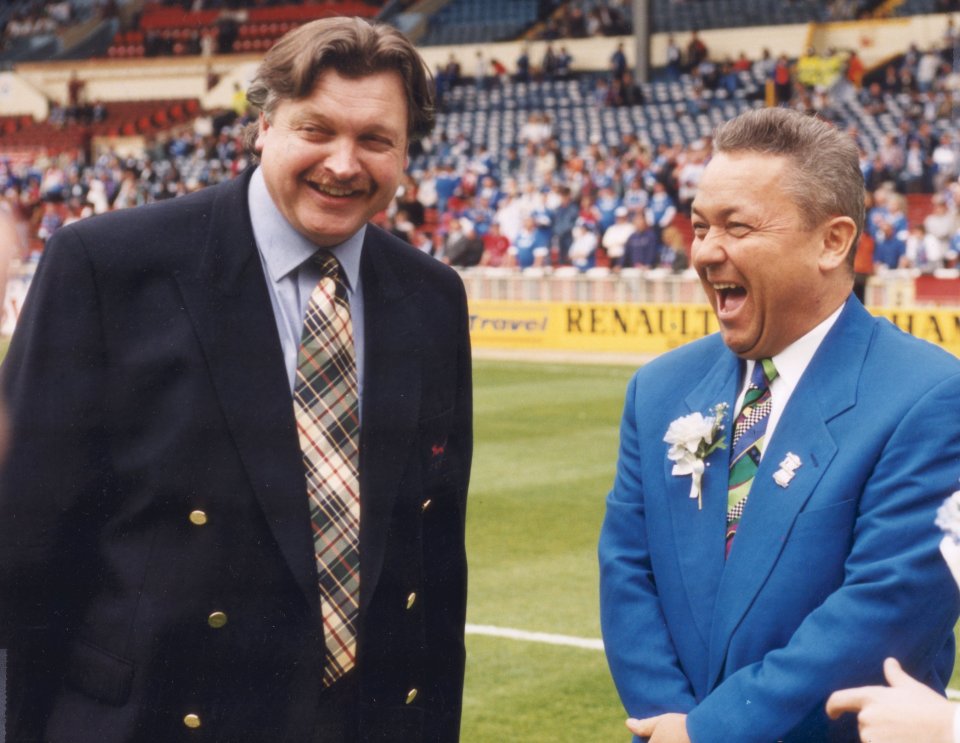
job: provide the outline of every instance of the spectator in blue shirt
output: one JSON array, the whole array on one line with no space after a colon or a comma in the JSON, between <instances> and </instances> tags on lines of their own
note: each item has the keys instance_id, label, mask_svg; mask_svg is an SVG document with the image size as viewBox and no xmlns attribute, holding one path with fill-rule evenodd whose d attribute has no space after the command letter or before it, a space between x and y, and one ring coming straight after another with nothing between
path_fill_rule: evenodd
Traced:
<instances>
[{"instance_id":1,"label":"spectator in blue shirt","mask_svg":"<svg viewBox=\"0 0 960 743\"><path fill-rule=\"evenodd\" d=\"M579 206L573 198L571 190L565 186L561 186L558 190L560 197L560 203L552 212L552 244L558 248L558 259L560 264L567 264L568 256L573 239L573 227L577 222L580 210Z\"/></svg>"},{"instance_id":2,"label":"spectator in blue shirt","mask_svg":"<svg viewBox=\"0 0 960 743\"><path fill-rule=\"evenodd\" d=\"M549 243L543 240L541 233L538 229L533 216L526 216L524 220L520 231L514 243L509 252L518 268L524 269L535 266L543 266L547 264L549 256Z\"/></svg>"},{"instance_id":3,"label":"spectator in blue shirt","mask_svg":"<svg viewBox=\"0 0 960 743\"><path fill-rule=\"evenodd\" d=\"M634 213L632 224L635 230L628 238L625 246L624 267L651 268L655 267L658 263L660 244L655 231L648 223L643 209Z\"/></svg>"},{"instance_id":4,"label":"spectator in blue shirt","mask_svg":"<svg viewBox=\"0 0 960 743\"><path fill-rule=\"evenodd\" d=\"M448 163L444 163L439 166L439 171L436 176L437 206L441 213L447 211L447 204L452 196L456 193L461 184L461 179L459 175L455 173L453 167Z\"/></svg>"}]
</instances>

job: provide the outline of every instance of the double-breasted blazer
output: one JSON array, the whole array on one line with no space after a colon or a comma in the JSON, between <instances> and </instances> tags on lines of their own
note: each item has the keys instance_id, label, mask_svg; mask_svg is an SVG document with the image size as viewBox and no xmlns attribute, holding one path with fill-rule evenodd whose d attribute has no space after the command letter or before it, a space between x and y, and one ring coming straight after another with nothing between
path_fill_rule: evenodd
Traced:
<instances>
[{"instance_id":1,"label":"double-breasted blazer","mask_svg":"<svg viewBox=\"0 0 960 743\"><path fill-rule=\"evenodd\" d=\"M9 650L8 741L307 741L314 725L324 662L316 569L303 469L288 379L247 205L248 172L233 181L167 202L86 219L57 231L41 261L3 368L4 389L10 401L13 443L0 480L0 639ZM361 531L361 600L357 664L361 741L456 741L458 734L463 678L466 575L464 517L471 453L471 374L465 293L455 272L372 225L367 228L360 267L365 306L365 372L360 449Z\"/></svg>"},{"instance_id":2,"label":"double-breasted blazer","mask_svg":"<svg viewBox=\"0 0 960 743\"><path fill-rule=\"evenodd\" d=\"M619 463L600 539L601 621L610 668L628 714L641 718L669 712L688 713L687 728L693 743L858 741L855 720L828 721L823 704L834 689L883 683L882 659L897 656L911 673L942 691L954 662L953 626L960 606L957 589L938 550L941 533L934 523L936 509L956 487L960 469L960 360L901 331L885 320L873 318L851 297L800 379L765 449L728 560L724 553L730 447L715 450L706 460L701 507L690 496L690 477L674 476L663 437L673 420L696 411L708 415L721 402L732 412L742 381L743 365L715 335L680 348L643 367L629 385L622 423ZM728 445L733 418L728 412L724 429ZM776 475L783 468L794 471L792 479Z\"/></svg>"}]
</instances>

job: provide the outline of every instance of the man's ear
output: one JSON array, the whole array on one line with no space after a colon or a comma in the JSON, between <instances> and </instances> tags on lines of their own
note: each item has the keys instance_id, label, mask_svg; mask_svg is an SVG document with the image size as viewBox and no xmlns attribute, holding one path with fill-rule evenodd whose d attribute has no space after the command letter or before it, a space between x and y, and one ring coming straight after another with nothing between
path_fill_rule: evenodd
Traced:
<instances>
[{"instance_id":1,"label":"man's ear","mask_svg":"<svg viewBox=\"0 0 960 743\"><path fill-rule=\"evenodd\" d=\"M830 272L845 265L848 260L848 255L851 250L855 249L854 240L856 233L856 225L850 217L838 216L829 219L822 229L822 247L819 262L820 269L824 272Z\"/></svg>"},{"instance_id":2,"label":"man's ear","mask_svg":"<svg viewBox=\"0 0 960 743\"><path fill-rule=\"evenodd\" d=\"M269 129L270 125L269 121L265 113L262 110L259 114L258 125L258 131L254 143L254 150L258 153L262 152L263 146L263 137L267 130Z\"/></svg>"}]
</instances>

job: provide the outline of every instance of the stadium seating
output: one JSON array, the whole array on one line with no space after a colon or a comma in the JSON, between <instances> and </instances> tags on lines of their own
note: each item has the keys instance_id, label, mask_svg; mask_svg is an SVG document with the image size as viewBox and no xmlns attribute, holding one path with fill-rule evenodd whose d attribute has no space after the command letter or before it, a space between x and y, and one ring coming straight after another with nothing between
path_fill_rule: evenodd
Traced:
<instances>
[{"instance_id":1,"label":"stadium seating","mask_svg":"<svg viewBox=\"0 0 960 743\"><path fill-rule=\"evenodd\" d=\"M91 58L107 45L119 26L118 18L104 16L102 3L92 0L69 0L71 12L69 20L65 20L51 10L52 3L42 3L35 0L9 0L0 5L0 28L3 32L0 42L0 66L9 66L22 62ZM118 7L133 2L133 0L115 0ZM23 24L28 24L29 31L25 33Z\"/></svg>"},{"instance_id":2,"label":"stadium seating","mask_svg":"<svg viewBox=\"0 0 960 743\"><path fill-rule=\"evenodd\" d=\"M283 5L255 7L240 11L248 23L254 24L265 23L300 23L317 18L344 15L370 18L377 14L378 8L361 0L337 0L336 2L318 3L297 3L293 2ZM151 6L144 11L139 25L143 30L162 29L195 28L215 25L221 14L221 10L215 9L195 11L185 10L179 7Z\"/></svg>"},{"instance_id":3,"label":"stadium seating","mask_svg":"<svg viewBox=\"0 0 960 743\"><path fill-rule=\"evenodd\" d=\"M0 144L4 150L28 147L43 147L50 154L84 148L91 137L104 136L129 136L149 134L170 129L174 125L188 121L199 113L200 109L197 99L165 100L120 101L105 103L101 121L89 123L71 120L55 123L48 121L34 122L30 116L0 117Z\"/></svg>"},{"instance_id":4,"label":"stadium seating","mask_svg":"<svg viewBox=\"0 0 960 743\"><path fill-rule=\"evenodd\" d=\"M653 32L683 32L694 30L824 22L831 20L828 0L711 0L692 2L678 2L674 0L651 0ZM920 15L936 12L936 0L904 0L898 3L888 3L887 13L898 16Z\"/></svg>"},{"instance_id":5,"label":"stadium seating","mask_svg":"<svg viewBox=\"0 0 960 743\"><path fill-rule=\"evenodd\" d=\"M546 80L516 83L479 90L473 85L456 86L445 95L436 130L454 141L461 133L474 144L482 144L496 157L507 147L519 145L519 131L532 111L549 113L562 150L579 150L595 139L610 145L621 142L624 134L633 132L644 142L653 146L664 144L689 144L710 134L718 124L752 106L761 93L763 87L750 72L744 72L736 97L727 96L707 90L702 93L707 108L691 116L687 107L694 85L693 79L686 75L678 82L655 82L642 85L647 103L642 106L620 107L600 107L595 103L594 95L600 75L584 75L568 80ZM415 166L428 164L426 155Z\"/></svg>"},{"instance_id":6,"label":"stadium seating","mask_svg":"<svg viewBox=\"0 0 960 743\"><path fill-rule=\"evenodd\" d=\"M822 0L812 0L808 2L784 2L780 0L712 0L708 2L676 2L672 0L652 0L652 15L654 32L680 32L695 29L704 29L800 23L826 20L826 2Z\"/></svg>"},{"instance_id":7,"label":"stadium seating","mask_svg":"<svg viewBox=\"0 0 960 743\"><path fill-rule=\"evenodd\" d=\"M429 30L419 43L423 46L479 43L517 38L538 19L538 0L452 0L430 19Z\"/></svg>"},{"instance_id":8,"label":"stadium seating","mask_svg":"<svg viewBox=\"0 0 960 743\"><path fill-rule=\"evenodd\" d=\"M934 0L903 0L896 9L896 15L903 16L922 15L939 12L938 3Z\"/></svg>"}]
</instances>

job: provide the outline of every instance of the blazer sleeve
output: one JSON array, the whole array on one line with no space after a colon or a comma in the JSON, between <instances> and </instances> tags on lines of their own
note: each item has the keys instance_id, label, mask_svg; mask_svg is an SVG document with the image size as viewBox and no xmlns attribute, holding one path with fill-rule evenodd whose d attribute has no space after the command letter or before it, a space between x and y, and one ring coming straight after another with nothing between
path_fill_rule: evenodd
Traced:
<instances>
[{"instance_id":1,"label":"blazer sleeve","mask_svg":"<svg viewBox=\"0 0 960 743\"><path fill-rule=\"evenodd\" d=\"M873 465L860 496L851 549L845 563L843 584L805 618L785 645L766 654L760 661L736 670L690 712L686 724L693 743L779 740L803 722L819 717L825 726L824 702L832 690L882 682L882 662L886 656L898 657L907 671L941 690L948 680L937 673L937 655L952 654L952 629L960 610L957 587L937 548L941 537L933 523L935 512L947 494L956 487L960 466L960 417L956 413L960 392L960 375L952 375L932 388L910 408L888 439L878 460Z\"/></svg>"},{"instance_id":2,"label":"blazer sleeve","mask_svg":"<svg viewBox=\"0 0 960 743\"><path fill-rule=\"evenodd\" d=\"M99 500L106 498L109 489L106 444L102 431L105 402L105 368L101 316L94 271L83 245L70 228L63 228L49 243L33 281L2 369L3 388L8 400L12 443L0 475L0 646L6 646L14 633L69 619L50 609L52 599L65 608L71 591L77 591L81 576L75 574L72 556L82 549Z\"/></svg>"},{"instance_id":3,"label":"blazer sleeve","mask_svg":"<svg viewBox=\"0 0 960 743\"><path fill-rule=\"evenodd\" d=\"M694 692L680 665L675 647L667 629L653 573L646 535L647 531L637 418L637 382L635 376L628 387L620 431L620 446L615 483L607 499L605 516L599 541L601 626L606 654L615 684L628 714L635 717L646 717L669 712L686 712L695 706Z\"/></svg>"}]
</instances>

